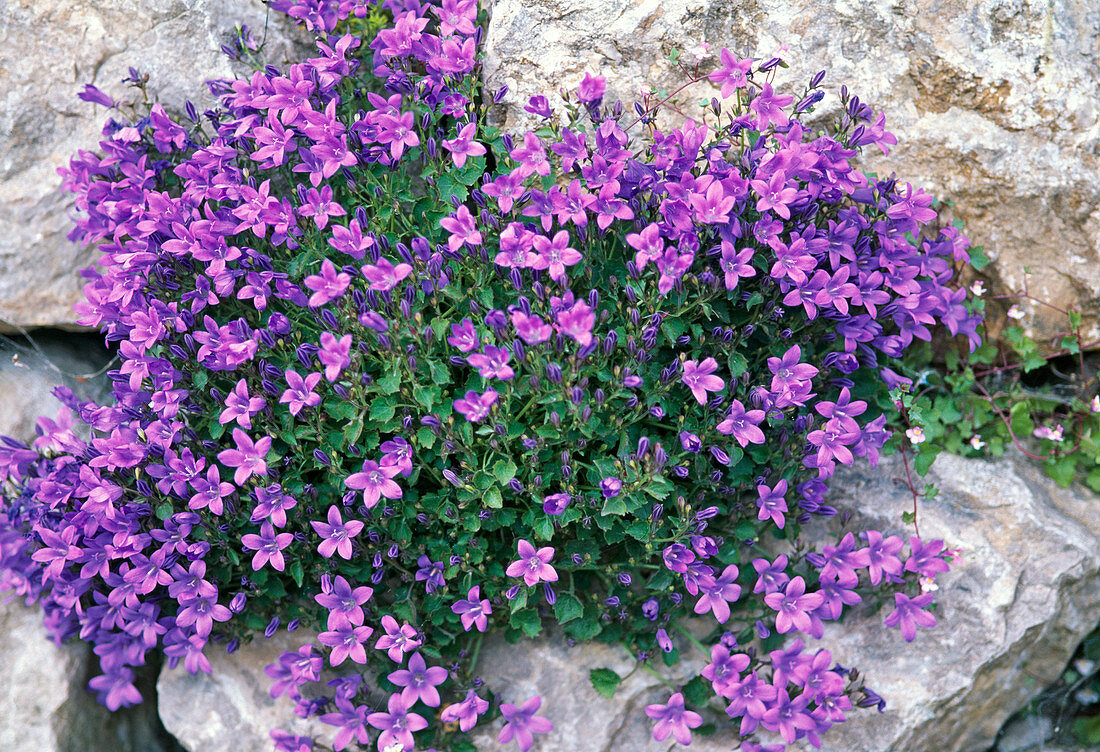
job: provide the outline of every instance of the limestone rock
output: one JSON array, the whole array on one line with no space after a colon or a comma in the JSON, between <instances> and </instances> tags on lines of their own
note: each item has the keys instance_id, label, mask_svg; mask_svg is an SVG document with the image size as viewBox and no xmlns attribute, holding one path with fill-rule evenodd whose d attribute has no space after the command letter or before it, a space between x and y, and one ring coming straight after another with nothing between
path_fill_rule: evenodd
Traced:
<instances>
[{"instance_id":1,"label":"limestone rock","mask_svg":"<svg viewBox=\"0 0 1100 752\"><path fill-rule=\"evenodd\" d=\"M315 640L317 636L303 630L292 633L281 632L269 640L260 636L230 655L217 645L211 645L206 651L213 674L188 674L181 665L171 670L164 668L157 684L160 717L166 729L190 752L270 752L272 744L269 732L276 728L292 733L330 740L335 729L315 719L306 721L294 715L292 702L285 697L271 699L269 692L271 684L263 669L276 661L283 651L296 651L302 645Z\"/></svg>"},{"instance_id":2,"label":"limestone rock","mask_svg":"<svg viewBox=\"0 0 1100 752\"><path fill-rule=\"evenodd\" d=\"M57 646L49 640L43 627L41 612L18 601L0 603L0 634L5 635L0 645L0 748L14 752L59 752L67 747L68 737L72 731L72 719L82 711L93 713L97 710L94 696L86 692L83 686L90 650L86 645Z\"/></svg>"},{"instance_id":3,"label":"limestone rock","mask_svg":"<svg viewBox=\"0 0 1100 752\"><path fill-rule=\"evenodd\" d=\"M622 100L628 112L643 83L670 93L687 79L666 61L671 49L683 50L681 59L694 65L692 51L704 40L711 48L702 65L714 67L721 47L760 60L780 50L792 67L777 78L799 90L816 71L827 68L826 96L815 117L835 112L841 83L881 112L900 142L887 158L872 147L865 155L863 169L897 176L954 203L953 214L964 221L973 243L984 246L996 263L991 268L998 293L1022 288L1028 266L1030 293L1063 308L1071 304L1084 308L1090 340L1100 334L1100 97L1100 10L1089 0L1061 0L1055 4L1008 0L916 0L904 3L861 3L850 0L749 0L733 3L704 0L495 0L486 39L485 79L491 91L507 83L509 92L494 117L512 131L532 121L522 109L532 94L546 94L554 104L559 87L574 91L586 70L607 76L607 101ZM1048 308L1025 305L1030 330L1042 339L1068 327L1064 316ZM684 113L699 119L698 103L719 93L706 80L687 89L672 102Z\"/></svg>"},{"instance_id":4,"label":"limestone rock","mask_svg":"<svg viewBox=\"0 0 1100 752\"><path fill-rule=\"evenodd\" d=\"M150 75L150 89L170 110L179 111L187 98L194 101L200 112L214 103L203 82L207 79L232 77L233 68L219 47L230 40L236 22L248 23L260 41L266 33L265 55L272 63L283 64L292 35L288 21L254 0L11 0L3 3L0 15L0 154L0 324L30 326L73 324L73 304L82 299L82 281L75 272L90 265L98 254L67 240L72 199L61 190L57 171L77 149L95 150L107 110L75 98L85 83L92 83L120 101L132 99L134 92L121 82L130 65Z\"/></svg>"}]
</instances>

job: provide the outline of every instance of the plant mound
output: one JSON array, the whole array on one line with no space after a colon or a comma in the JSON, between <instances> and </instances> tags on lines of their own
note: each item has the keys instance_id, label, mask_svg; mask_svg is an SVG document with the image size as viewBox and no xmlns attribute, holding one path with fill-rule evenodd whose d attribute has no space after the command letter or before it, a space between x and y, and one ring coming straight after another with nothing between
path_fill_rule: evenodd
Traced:
<instances>
[{"instance_id":1,"label":"plant mound","mask_svg":"<svg viewBox=\"0 0 1100 752\"><path fill-rule=\"evenodd\" d=\"M496 697L477 677L478 651L486 628L534 638L552 620L569 639L622 642L649 671L675 660L684 645L702 648L706 668L665 703L647 706L656 738L688 742L708 702L727 714L751 751L761 730L814 743L854 705L882 702L825 650L806 652L797 634L815 635L868 593L890 591L895 607L885 621L909 639L930 624L931 579L948 567L944 544L862 530L814 553L796 545L802 525L836 512L824 500L833 470L895 445L882 410L893 411L897 357L939 323L977 340L964 292L948 286L969 245L953 228L922 238L935 213L926 193L862 174L850 164L863 146L894 143L880 115L844 92L842 117L822 132L802 122L823 95L820 73L797 97L773 90L772 73L783 62L742 60L723 49L720 68L705 75L722 90L706 120L661 133L649 97L631 118L603 103L604 79L590 75L556 112L539 96L526 108L541 125L515 138L488 126L478 77L480 28L474 0L296 3L272 2L317 34L317 56L283 70L259 66L250 77L216 84L220 108L174 119L160 106L132 113L92 86L82 96L116 109L96 155L82 151L62 173L82 212L72 237L103 251L78 312L118 350L111 405L80 402L61 388L62 413L42 421L33 448L8 439L0 452L0 585L40 604L55 637L93 643L103 671L90 685L111 709L140 701L132 672L155 650L192 672L208 671L211 645L303 626L316 635L268 669L273 692L335 727L334 748L474 749L463 733L500 715L499 739L528 749L554 718L538 697ZM316 742L275 731L278 750L310 749ZM712 620L701 642L681 628L695 614ZM594 670L596 690L612 694L621 677ZM343 677L304 693L327 666ZM233 53L256 48L245 33Z\"/></svg>"}]
</instances>

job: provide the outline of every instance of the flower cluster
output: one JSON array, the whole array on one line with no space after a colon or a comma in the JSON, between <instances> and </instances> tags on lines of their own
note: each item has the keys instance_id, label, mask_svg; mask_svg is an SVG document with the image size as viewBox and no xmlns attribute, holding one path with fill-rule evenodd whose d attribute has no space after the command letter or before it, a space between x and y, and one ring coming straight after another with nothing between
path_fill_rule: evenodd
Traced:
<instances>
[{"instance_id":1,"label":"flower cluster","mask_svg":"<svg viewBox=\"0 0 1100 752\"><path fill-rule=\"evenodd\" d=\"M500 716L499 739L526 750L553 725L538 712L542 698L495 697L476 675L481 636L490 627L533 637L552 616L569 640L618 640L645 662L656 651L679 654L667 632L692 614L713 616L702 673L664 704L646 707L657 736L687 743L702 717L684 704L723 707L751 749L758 729L814 743L854 705L881 701L825 650L806 652L797 634L815 635L872 591L889 587L897 606L885 620L908 640L935 621L919 583L947 569L943 544L866 530L813 553L789 546L813 517L834 515L824 496L836 466L877 458L891 438L884 424L896 357L939 322L976 343L976 322L949 284L968 242L953 229L922 239L920 228L935 216L926 193L863 175L850 163L862 146L893 143L880 115L845 93L843 118L821 133L801 121L821 95L819 75L798 100L771 88L772 61L740 60L723 49L715 121L659 132L645 106L630 123L619 104L604 106L605 81L590 74L560 112L536 96L527 108L542 124L517 138L486 126L477 73L481 32L475 0L272 1L318 36L316 57L214 85L221 107L174 120L158 105L147 116L106 123L100 156L81 151L62 172L81 212L72 237L102 250L77 311L119 351L111 405L80 401L63 388L58 420L43 419L33 448L6 439L0 450L0 585L40 604L57 639L77 636L94 645L103 671L90 685L111 709L139 701L133 673L156 650L192 672L208 671L211 645L306 626L316 635L268 668L273 693L335 728L333 748L473 749L461 734ZM275 731L278 750L309 749L314 742ZM77 419L92 430L87 442L72 432ZM321 685L326 664L340 677Z\"/></svg>"}]
</instances>

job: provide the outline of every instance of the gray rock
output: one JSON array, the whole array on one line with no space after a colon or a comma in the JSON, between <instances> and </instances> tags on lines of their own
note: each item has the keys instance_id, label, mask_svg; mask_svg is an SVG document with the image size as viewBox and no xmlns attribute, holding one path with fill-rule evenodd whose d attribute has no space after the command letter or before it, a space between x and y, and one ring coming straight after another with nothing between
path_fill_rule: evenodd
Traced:
<instances>
[{"instance_id":1,"label":"gray rock","mask_svg":"<svg viewBox=\"0 0 1100 752\"><path fill-rule=\"evenodd\" d=\"M180 110L188 98L202 111L214 102L202 83L207 79L232 77L234 69L219 48L231 39L235 23L248 23L260 40L266 35L265 57L273 63L283 64L293 35L281 14L269 13L259 0L79 0L11 0L0 5L0 166L0 324L30 326L74 324L73 304L82 299L82 281L75 272L90 265L99 255L93 250L80 248L66 239L73 203L70 195L61 191L57 171L77 149L95 150L107 112L102 108L75 98L85 83L92 83L120 101L132 100L136 93L121 82L130 65L150 75L150 92L160 98L170 110Z\"/></svg>"},{"instance_id":2,"label":"gray rock","mask_svg":"<svg viewBox=\"0 0 1100 752\"><path fill-rule=\"evenodd\" d=\"M307 721L293 715L294 703L286 697L270 698L271 681L264 673L264 667L277 661L283 651L297 651L301 645L316 641L316 635L301 629L293 633L281 632L269 640L261 636L229 655L218 645L210 645L206 651L213 674L187 674L182 665L162 671L157 686L160 717L166 729L190 752L271 752L270 730L277 728L292 733L330 740L335 729L315 719Z\"/></svg>"},{"instance_id":3,"label":"gray rock","mask_svg":"<svg viewBox=\"0 0 1100 752\"><path fill-rule=\"evenodd\" d=\"M690 51L705 39L711 50L703 65L714 68L721 47L761 60L786 44L790 70L778 72L777 80L799 91L816 71L827 68L826 97L816 114L835 112L841 83L886 115L899 143L887 158L871 147L862 167L884 174L896 171L899 177L954 203L953 215L963 220L974 243L985 246L995 262L992 273L999 293L1021 288L1030 267L1029 292L1063 308L1070 304L1086 308L1087 338L1100 335L1100 209L1100 133L1097 104L1100 99L1100 7L1087 0L1032 3L1015 0L924 0L920 2L872 4L838 0L750 0L734 3L699 0L495 0L486 39L485 79L491 91L506 83L510 91L493 117L512 131L532 121L522 109L532 94L547 94L554 105L559 87L573 91L586 70L607 76L609 102L621 98L628 110L642 84L671 93L688 79L666 61L671 49L685 50L682 59L693 63ZM1067 329L1066 317L1048 308L1024 306L1032 314L1025 322L1039 339ZM672 100L680 112L700 119L699 105L718 93L706 80L687 89ZM664 126L683 119L669 111Z\"/></svg>"},{"instance_id":4,"label":"gray rock","mask_svg":"<svg viewBox=\"0 0 1100 752\"><path fill-rule=\"evenodd\" d=\"M46 635L40 611L16 601L0 604L0 633L5 637L0 643L0 748L14 752L58 752L65 749L77 726L73 720L90 715L105 715L107 710L97 707L93 696L85 691L83 684L91 651L86 645L56 646Z\"/></svg>"}]
</instances>

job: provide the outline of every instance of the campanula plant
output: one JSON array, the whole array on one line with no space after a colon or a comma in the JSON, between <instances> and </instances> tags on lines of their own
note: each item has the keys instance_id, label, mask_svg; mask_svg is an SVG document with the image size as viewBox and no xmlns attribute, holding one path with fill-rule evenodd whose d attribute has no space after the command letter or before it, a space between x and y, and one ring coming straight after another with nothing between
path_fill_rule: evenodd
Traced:
<instances>
[{"instance_id":1,"label":"campanula plant","mask_svg":"<svg viewBox=\"0 0 1100 752\"><path fill-rule=\"evenodd\" d=\"M884 621L908 641L935 622L926 585L948 566L943 542L858 530L815 552L794 546L804 525L836 513L824 500L835 467L877 458L893 441L881 411L898 381L896 358L941 323L977 344L976 322L950 284L968 241L952 229L923 238L932 199L909 184L869 178L851 164L863 146L890 147L882 116L844 91L842 116L820 131L802 121L823 95L820 73L796 97L772 87L779 60L740 59L726 50L709 78L722 89L707 120L660 132L648 99L632 117L604 103L605 79L591 74L557 111L541 96L527 104L537 129L510 135L486 124L491 98L478 83L482 18L473 0L356 2L278 0L272 3L317 36L317 55L284 70L259 66L250 77L214 84L220 107L173 118L161 106L108 121L98 155L82 151L62 173L80 212L72 237L103 251L98 268L88 271L80 322L99 328L118 353L112 404L81 402L59 388L63 408L29 448L9 439L1 450L0 586L40 604L56 638L92 643L103 671L90 686L111 709L140 701L133 672L155 650L192 672L209 671L208 653L259 634L302 627L302 646L267 668L273 691L334 728L329 741L272 732L277 748L474 749L464 734L492 723L497 739L526 750L553 727L554 708L539 697L498 696L477 677L481 640L488 629L533 638L554 621L566 639L617 641L657 674L689 645L698 676L646 710L656 738L689 743L708 705L726 713L745 750L759 749L758 733L814 743L853 707L882 701L853 674L802 643L873 592L894 602ZM597 668L594 690L612 695L622 677ZM701 639L682 624L701 616L711 628ZM110 96L89 87L83 96L115 108Z\"/></svg>"}]
</instances>

